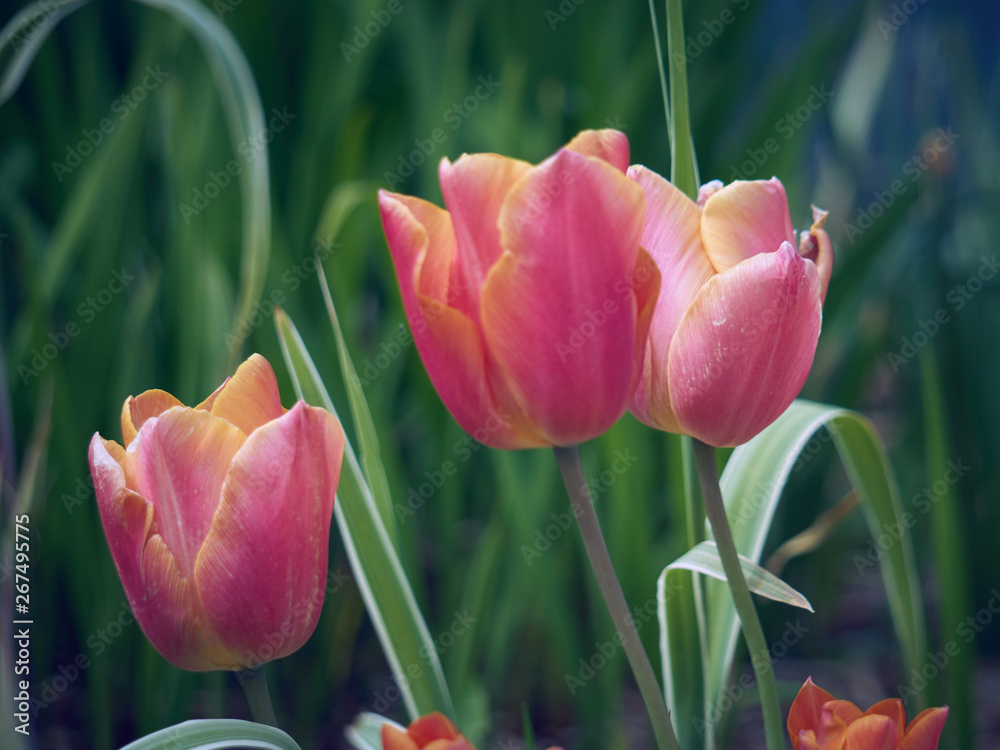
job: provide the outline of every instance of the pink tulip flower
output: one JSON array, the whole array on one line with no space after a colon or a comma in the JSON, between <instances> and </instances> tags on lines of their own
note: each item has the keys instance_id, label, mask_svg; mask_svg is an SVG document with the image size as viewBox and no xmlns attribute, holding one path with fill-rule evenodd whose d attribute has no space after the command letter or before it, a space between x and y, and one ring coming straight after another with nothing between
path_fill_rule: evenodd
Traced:
<instances>
[{"instance_id":1,"label":"pink tulip flower","mask_svg":"<svg viewBox=\"0 0 1000 750\"><path fill-rule=\"evenodd\" d=\"M941 733L948 715L948 707L925 709L907 725L905 708L899 698L883 700L863 712L854 704L845 700L836 700L832 695L818 687L808 678L790 708L787 726L794 750L937 750Z\"/></svg>"},{"instance_id":2,"label":"pink tulip flower","mask_svg":"<svg viewBox=\"0 0 1000 750\"><path fill-rule=\"evenodd\" d=\"M134 615L154 647L172 664L191 671L253 668L296 651L312 634L322 608L327 577L328 539L345 438L338 420L327 411L298 402L290 411L282 408L275 376L268 362L256 353L240 366L236 373L195 409L186 407L168 393L154 389L125 401L121 418L124 447L95 433L90 444L89 459L99 510L113 559Z\"/></svg>"},{"instance_id":3,"label":"pink tulip flower","mask_svg":"<svg viewBox=\"0 0 1000 750\"><path fill-rule=\"evenodd\" d=\"M821 327L822 306L832 269L833 249L823 225L827 213L814 208L812 229L801 233L797 251L785 191L777 177L767 181L738 181L724 187L717 180L702 187L696 203L659 175L641 166L631 166L627 175L644 189L648 210L641 242L655 260L663 279L649 334L641 376L630 410L639 420L658 429L692 436L715 447L738 445L749 440L776 419L797 396L811 368Z\"/></svg>"},{"instance_id":4,"label":"pink tulip flower","mask_svg":"<svg viewBox=\"0 0 1000 750\"><path fill-rule=\"evenodd\" d=\"M383 224L415 342L433 384L455 419L478 441L503 449L574 445L604 433L624 412L633 394L660 275L640 241L646 208L641 187L625 177L629 156L627 139L620 131L585 131L539 166L492 154L463 155L454 164L444 159L438 169L446 211L418 198L380 191L379 200Z\"/></svg>"}]
</instances>

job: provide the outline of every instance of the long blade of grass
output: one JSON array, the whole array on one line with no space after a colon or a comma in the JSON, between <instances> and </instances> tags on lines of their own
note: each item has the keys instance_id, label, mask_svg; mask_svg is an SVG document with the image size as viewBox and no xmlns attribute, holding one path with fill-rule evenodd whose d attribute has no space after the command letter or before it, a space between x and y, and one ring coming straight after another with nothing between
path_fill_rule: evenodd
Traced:
<instances>
[{"instance_id":1,"label":"long blade of grass","mask_svg":"<svg viewBox=\"0 0 1000 750\"><path fill-rule=\"evenodd\" d=\"M799 455L813 434L824 427L829 431L851 483L858 492L865 517L874 537L884 533L883 524L900 524L900 538L879 560L891 613L906 669L918 666L925 649L925 626L912 542L907 529L900 522L902 512L898 486L883 444L872 424L860 414L836 407L797 399L775 423L733 453L722 476L721 484L739 553L758 563L783 488ZM727 589L722 584L709 581L707 603L711 667L708 679L710 692L717 706L728 679L735 651L738 632L737 616Z\"/></svg>"},{"instance_id":2,"label":"long blade of grass","mask_svg":"<svg viewBox=\"0 0 1000 750\"><path fill-rule=\"evenodd\" d=\"M941 647L954 638L969 612L974 611L969 594L968 549L968 533L964 527L958 498L950 482L942 481L949 472L947 447L950 443L937 364L932 345L920 351L924 415L924 430L927 473L925 486L933 489L934 502L924 507L930 520L931 547L940 606L939 629ZM975 662L975 644L965 645L952 657L946 672L946 695L938 694L934 700L948 703L953 713L946 731L958 738L958 747L968 750L974 745L974 710L973 689ZM944 485L944 491L938 494L938 482Z\"/></svg>"},{"instance_id":3,"label":"long blade of grass","mask_svg":"<svg viewBox=\"0 0 1000 750\"><path fill-rule=\"evenodd\" d=\"M700 184L690 121L684 33L683 28L683 0L667 0L666 7L670 90L671 138L671 182L691 198L696 199Z\"/></svg>"},{"instance_id":4,"label":"long blade of grass","mask_svg":"<svg viewBox=\"0 0 1000 750\"><path fill-rule=\"evenodd\" d=\"M243 167L239 174L242 200L242 256L239 294L235 310L234 327L250 316L252 305L261 298L271 249L271 220L270 181L265 134L267 130L260 96L249 63L232 34L223 22L205 6L188 0L134 0L150 7L169 13L188 29L202 46L216 80L237 159ZM234 369L241 352L237 346L230 355L229 370Z\"/></svg>"},{"instance_id":5,"label":"long blade of grass","mask_svg":"<svg viewBox=\"0 0 1000 750\"><path fill-rule=\"evenodd\" d=\"M394 548L379 513L349 439L345 444L345 459L335 505L335 517L360 591L410 716L414 719L425 713L441 711L454 718L454 711L437 652ZM308 352L291 319L279 308L275 314L275 322L283 354L298 396L311 404L321 406L336 415L336 410Z\"/></svg>"},{"instance_id":6,"label":"long blade of grass","mask_svg":"<svg viewBox=\"0 0 1000 750\"><path fill-rule=\"evenodd\" d=\"M0 31L0 53L8 43L15 49L13 55L0 78L0 106L14 94L22 81L42 44L59 22L69 14L87 4L91 0L40 0L21 9Z\"/></svg>"}]
</instances>

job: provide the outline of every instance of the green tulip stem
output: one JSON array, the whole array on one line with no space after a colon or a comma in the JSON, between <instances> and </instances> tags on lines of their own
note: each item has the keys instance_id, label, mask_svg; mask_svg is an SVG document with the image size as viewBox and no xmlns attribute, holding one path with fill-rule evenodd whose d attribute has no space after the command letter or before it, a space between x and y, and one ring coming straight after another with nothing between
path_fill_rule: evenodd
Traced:
<instances>
[{"instance_id":1,"label":"green tulip stem","mask_svg":"<svg viewBox=\"0 0 1000 750\"><path fill-rule=\"evenodd\" d=\"M670 716L648 657L643 647L610 558L586 484L577 446L555 448L554 452L581 531L587 554L648 712L660 750L677 750L678 745L670 720Z\"/></svg>"},{"instance_id":2,"label":"green tulip stem","mask_svg":"<svg viewBox=\"0 0 1000 750\"><path fill-rule=\"evenodd\" d=\"M771 664L769 649L744 576L724 506L718 475L714 448L694 438L694 456L700 481L707 516L711 524L716 543L751 659L758 686L765 727L766 745L769 750L784 750L784 739L780 705L775 677Z\"/></svg>"},{"instance_id":3,"label":"green tulip stem","mask_svg":"<svg viewBox=\"0 0 1000 750\"><path fill-rule=\"evenodd\" d=\"M265 671L262 665L255 668L240 669L236 671L236 676L243 688L248 702L253 720L258 723L275 727L278 725L268 690Z\"/></svg>"}]
</instances>

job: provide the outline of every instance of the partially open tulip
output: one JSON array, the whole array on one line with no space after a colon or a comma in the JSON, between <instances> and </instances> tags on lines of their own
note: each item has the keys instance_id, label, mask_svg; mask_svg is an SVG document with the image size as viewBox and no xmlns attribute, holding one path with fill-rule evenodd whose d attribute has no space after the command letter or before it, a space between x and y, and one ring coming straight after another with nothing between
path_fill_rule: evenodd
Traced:
<instances>
[{"instance_id":1,"label":"partially open tulip","mask_svg":"<svg viewBox=\"0 0 1000 750\"><path fill-rule=\"evenodd\" d=\"M418 198L381 191L379 197L382 221L414 339L432 381L451 414L476 440L502 449L573 445L602 434L623 414L633 394L660 275L640 241L646 207L641 187L625 177L629 156L627 139L620 131L585 131L539 166L492 154L463 155L454 163L442 159L439 174L446 211Z\"/></svg>"},{"instance_id":2,"label":"partially open tulip","mask_svg":"<svg viewBox=\"0 0 1000 750\"><path fill-rule=\"evenodd\" d=\"M275 375L265 358L254 354L201 405L189 409L165 391L152 390L125 401L121 417L124 447L95 433L90 445L89 458L100 513L114 562L136 619L155 648L175 666L194 671L251 668L296 651L314 631L323 603L327 576L328 537L345 441L341 426L332 413L299 402L287 412L281 405Z\"/></svg>"},{"instance_id":3,"label":"partially open tulip","mask_svg":"<svg viewBox=\"0 0 1000 750\"><path fill-rule=\"evenodd\" d=\"M808 678L790 708L787 726L794 750L936 750L948 713L947 707L925 709L907 725L905 710L902 702L899 698L883 700L864 712L851 702L834 699L832 695L818 687Z\"/></svg>"},{"instance_id":4,"label":"partially open tulip","mask_svg":"<svg viewBox=\"0 0 1000 750\"><path fill-rule=\"evenodd\" d=\"M798 395L811 367L821 327L822 306L832 269L832 243L823 228L826 212L813 208L813 224L796 245L785 190L777 177L767 181L738 181L724 187L718 180L703 186L696 203L659 175L641 166L630 167L628 176L644 189L648 208L642 240L658 266L663 279L646 347L641 379L630 409L638 419L656 428L693 436L713 446L733 446L746 442L776 419Z\"/></svg>"},{"instance_id":5,"label":"partially open tulip","mask_svg":"<svg viewBox=\"0 0 1000 750\"><path fill-rule=\"evenodd\" d=\"M382 724L381 735L383 750L421 750L426 747L430 750L474 750L473 746L457 729L453 723L441 713L435 712L420 717L410 724L405 732L388 724Z\"/></svg>"},{"instance_id":6,"label":"partially open tulip","mask_svg":"<svg viewBox=\"0 0 1000 750\"><path fill-rule=\"evenodd\" d=\"M436 712L419 717L404 731L388 724L382 724L381 737L383 750L455 750L475 750L471 743L460 733L452 722L441 713ZM554 747L548 750L561 750L563 749Z\"/></svg>"}]
</instances>

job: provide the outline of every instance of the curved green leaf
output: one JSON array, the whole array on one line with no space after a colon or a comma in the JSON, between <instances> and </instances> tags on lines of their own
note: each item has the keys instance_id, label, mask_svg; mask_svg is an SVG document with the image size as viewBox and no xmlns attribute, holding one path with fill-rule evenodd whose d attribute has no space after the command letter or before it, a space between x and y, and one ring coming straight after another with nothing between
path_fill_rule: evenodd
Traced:
<instances>
[{"instance_id":1,"label":"curved green leaf","mask_svg":"<svg viewBox=\"0 0 1000 750\"><path fill-rule=\"evenodd\" d=\"M436 710L454 717L454 711L437 652L375 502L351 443L348 439L345 443L345 460L340 479L334 513L361 594L411 719ZM282 351L297 394L308 403L324 407L337 416L336 410L307 350L291 320L279 307L275 313L275 322Z\"/></svg>"},{"instance_id":2,"label":"curved green leaf","mask_svg":"<svg viewBox=\"0 0 1000 750\"><path fill-rule=\"evenodd\" d=\"M845 409L797 399L782 416L759 435L733 452L720 481L738 551L751 560L759 561L781 493L803 448L818 429L826 428L838 452L853 487L857 490L866 520L874 536L883 534L883 524L898 525L902 536L879 560L891 613L906 669L919 666L926 640L921 597L911 539L907 530L899 521L902 515L898 486L883 443L872 424L862 415ZM738 620L726 585L709 581L706 602L709 626L710 671L707 680L708 697L717 705L728 680L737 642Z\"/></svg>"},{"instance_id":3,"label":"curved green leaf","mask_svg":"<svg viewBox=\"0 0 1000 750\"><path fill-rule=\"evenodd\" d=\"M747 584L751 592L769 599L781 602L813 612L813 608L804 596L779 578L742 555L738 555ZM725 583L726 577L716 543L711 541L705 541L690 550L666 567L666 570L682 569L705 575Z\"/></svg>"},{"instance_id":4,"label":"curved green leaf","mask_svg":"<svg viewBox=\"0 0 1000 750\"><path fill-rule=\"evenodd\" d=\"M267 750L301 750L300 746L287 734L278 728L247 721L223 719L187 721L155 732L125 746L120 750L214 750L224 748L259 748Z\"/></svg>"}]
</instances>

